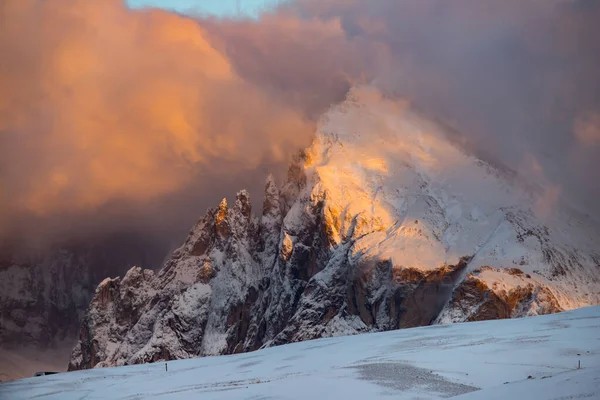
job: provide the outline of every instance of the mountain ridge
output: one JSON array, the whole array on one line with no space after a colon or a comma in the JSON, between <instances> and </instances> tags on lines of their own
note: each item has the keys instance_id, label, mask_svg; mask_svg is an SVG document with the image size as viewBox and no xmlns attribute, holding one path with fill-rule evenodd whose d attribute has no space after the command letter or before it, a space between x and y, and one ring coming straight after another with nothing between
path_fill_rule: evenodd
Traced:
<instances>
[{"instance_id":1,"label":"mountain ridge","mask_svg":"<svg viewBox=\"0 0 600 400\"><path fill-rule=\"evenodd\" d=\"M285 183L279 189L271 176L267 179L261 216L253 216L248 191L239 191L231 208L224 199L217 208L209 209L158 274L133 267L123 278L107 279L99 285L81 326L80 337L71 356L69 370L249 351L263 347L317 338L441 323L545 314L600 302L600 258L593 224L559 209L541 217L538 210L546 200L513 177L507 175L450 143L439 126L413 112L408 105L383 98L374 88L358 87L350 91L345 102L331 108L321 119L313 145L293 160Z\"/></svg>"}]
</instances>

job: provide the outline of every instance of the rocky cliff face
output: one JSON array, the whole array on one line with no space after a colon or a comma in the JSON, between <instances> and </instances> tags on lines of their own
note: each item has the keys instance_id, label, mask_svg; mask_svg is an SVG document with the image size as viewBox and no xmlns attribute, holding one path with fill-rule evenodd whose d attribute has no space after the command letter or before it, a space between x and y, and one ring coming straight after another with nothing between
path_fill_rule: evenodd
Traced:
<instances>
[{"instance_id":1,"label":"rocky cliff face","mask_svg":"<svg viewBox=\"0 0 600 400\"><path fill-rule=\"evenodd\" d=\"M544 193L519 182L514 176L461 151L448 141L443 130L400 104L390 102L368 88L353 89L346 100L323 117L313 145L292 163L286 183L279 189L271 177L266 182L263 210L258 217L253 215L248 192L240 191L231 207L224 199L218 207L208 211L158 274L133 267L123 278L106 279L99 285L82 324L68 369L78 369L250 351L262 347L323 337L403 328L438 323L514 317L548 313L600 302L600 275L597 227L574 212L556 208L549 216L536 212Z\"/></svg>"},{"instance_id":2,"label":"rocky cliff face","mask_svg":"<svg viewBox=\"0 0 600 400\"><path fill-rule=\"evenodd\" d=\"M72 343L79 331L80 324L98 283L108 274L118 274L126 270L134 263L152 264L148 258L159 259L163 257L148 249L157 249L148 245L147 241L118 238L104 240L91 245L75 245L35 252L23 251L4 251L0 257L0 345L5 349L42 348L59 346L64 342Z\"/></svg>"},{"instance_id":3,"label":"rocky cliff face","mask_svg":"<svg viewBox=\"0 0 600 400\"><path fill-rule=\"evenodd\" d=\"M58 251L49 256L35 260L13 259L6 260L0 271L0 342L4 347L13 344L25 347L31 345L48 346L72 337L78 330L78 326L94 289L93 273L84 267L88 261L85 255L72 253L68 251Z\"/></svg>"}]
</instances>

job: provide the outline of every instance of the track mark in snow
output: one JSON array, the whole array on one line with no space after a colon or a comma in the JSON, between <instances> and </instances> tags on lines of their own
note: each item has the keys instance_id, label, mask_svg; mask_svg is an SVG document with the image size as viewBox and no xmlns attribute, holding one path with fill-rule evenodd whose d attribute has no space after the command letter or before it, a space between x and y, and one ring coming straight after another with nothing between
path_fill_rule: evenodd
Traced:
<instances>
[{"instance_id":1,"label":"track mark in snow","mask_svg":"<svg viewBox=\"0 0 600 400\"><path fill-rule=\"evenodd\" d=\"M414 389L425 389L429 392L439 393L446 397L451 397L480 390L480 388L450 381L428 370L400 363L388 363L376 363L366 364L350 367L359 371L360 378L377 384L382 386L404 392Z\"/></svg>"},{"instance_id":2,"label":"track mark in snow","mask_svg":"<svg viewBox=\"0 0 600 400\"><path fill-rule=\"evenodd\" d=\"M262 361L250 361L252 362L248 362L238 365L238 368L245 368L257 365L262 363Z\"/></svg>"}]
</instances>

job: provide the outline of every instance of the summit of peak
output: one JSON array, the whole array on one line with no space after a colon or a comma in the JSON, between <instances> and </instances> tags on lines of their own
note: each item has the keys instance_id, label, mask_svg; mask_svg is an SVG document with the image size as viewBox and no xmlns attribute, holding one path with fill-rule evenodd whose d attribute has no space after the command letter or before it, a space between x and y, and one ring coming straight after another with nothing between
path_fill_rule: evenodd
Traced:
<instances>
[{"instance_id":1,"label":"summit of peak","mask_svg":"<svg viewBox=\"0 0 600 400\"><path fill-rule=\"evenodd\" d=\"M316 136L309 150L311 162L304 165L303 171L309 178L308 189L318 185L320 191L327 194L325 201L327 208L342 210L335 220L339 232L343 237L351 225L349 221L357 218L356 235L368 235L356 243L356 247L376 258L390 258L395 264L427 270L445 264L455 264L463 255L475 255L472 265L490 265L518 263L522 253L530 253L534 247L502 244L509 232L527 225L536 226L540 232L548 232L546 239L556 246L582 246L589 242L583 238L572 239L561 233L567 223L557 217L555 221L540 221L532 212L538 200L529 184L505 173L467 151L444 126L417 112L405 102L387 98L372 87L360 86L349 91L346 101L331 108L320 120ZM510 215L528 216L517 219ZM422 221L418 225L412 224L414 220Z\"/></svg>"},{"instance_id":2,"label":"summit of peak","mask_svg":"<svg viewBox=\"0 0 600 400\"><path fill-rule=\"evenodd\" d=\"M249 192L246 190L240 190L236 195L236 203L235 208L246 218L251 218L251 212L252 212L250 196Z\"/></svg>"},{"instance_id":3,"label":"summit of peak","mask_svg":"<svg viewBox=\"0 0 600 400\"><path fill-rule=\"evenodd\" d=\"M265 178L265 190L269 190L272 188L277 186L275 178L272 173L270 173L267 176L266 180Z\"/></svg>"},{"instance_id":4,"label":"summit of peak","mask_svg":"<svg viewBox=\"0 0 600 400\"><path fill-rule=\"evenodd\" d=\"M227 199L224 197L221 201L219 205L219 209L221 210L223 209L227 209L228 206Z\"/></svg>"},{"instance_id":5,"label":"summit of peak","mask_svg":"<svg viewBox=\"0 0 600 400\"><path fill-rule=\"evenodd\" d=\"M241 189L243 190L239 190L236 194L236 199L245 201L250 199L250 193L245 189Z\"/></svg>"}]
</instances>

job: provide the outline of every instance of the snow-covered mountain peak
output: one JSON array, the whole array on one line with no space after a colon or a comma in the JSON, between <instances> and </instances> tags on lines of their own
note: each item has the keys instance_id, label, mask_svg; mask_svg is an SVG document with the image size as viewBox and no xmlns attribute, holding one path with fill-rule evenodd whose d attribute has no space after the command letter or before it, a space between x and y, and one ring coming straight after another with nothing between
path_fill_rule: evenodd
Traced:
<instances>
[{"instance_id":1,"label":"snow-covered mountain peak","mask_svg":"<svg viewBox=\"0 0 600 400\"><path fill-rule=\"evenodd\" d=\"M503 171L461 149L444 129L411 109L408 105L387 99L372 88L361 87L351 90L346 101L330 109L321 120L312 146L292 160L286 181L279 189L271 175L266 180L262 216L253 216L247 191L239 191L232 207L224 200L218 208L209 209L156 276L136 270L125 279L108 280L107 289L97 291L82 325L80 339L73 352L70 369L76 369L248 351L264 347L322 337L396 329L438 323L515 317L549 313L600 302L598 236L587 229L594 225L561 208L542 220L535 212L540 194L507 170Z\"/></svg>"},{"instance_id":2,"label":"snow-covered mountain peak","mask_svg":"<svg viewBox=\"0 0 600 400\"><path fill-rule=\"evenodd\" d=\"M332 108L321 120L315 141L308 151L307 174L312 177L316 188L326 194L325 208L331 213L338 242L345 235L355 217L362 221L362 229L355 230L355 235L362 236L355 245L355 249L377 259L390 259L396 267L432 270L444 265L455 265L463 256L474 257L469 264L469 271L489 264L500 268L518 267L544 281L560 272L567 260L582 273L591 272L591 281L598 282L598 237L589 226L564 210L558 209L542 220L536 210L543 192L530 190L532 185L518 179L515 174L502 171L470 154L449 140L449 133L413 110L406 104L386 99L373 88L361 87L352 90L345 102ZM598 302L598 286L594 285L590 292L577 296L576 305Z\"/></svg>"}]
</instances>

